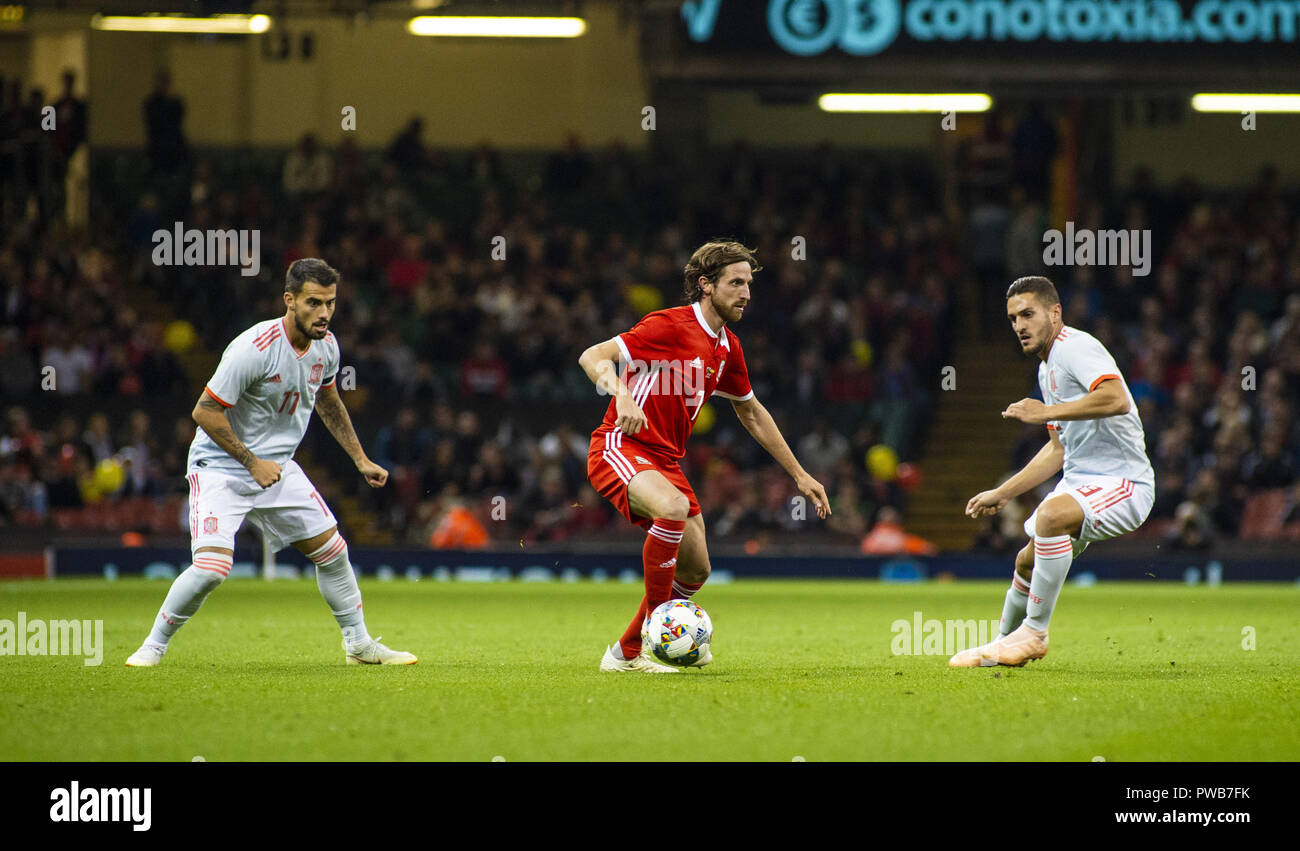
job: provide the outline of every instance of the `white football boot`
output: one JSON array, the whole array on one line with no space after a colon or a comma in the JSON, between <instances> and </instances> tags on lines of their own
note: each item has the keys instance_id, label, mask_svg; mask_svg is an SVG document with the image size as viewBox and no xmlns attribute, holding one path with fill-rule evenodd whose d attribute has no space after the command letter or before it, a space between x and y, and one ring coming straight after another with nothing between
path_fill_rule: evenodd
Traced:
<instances>
[{"instance_id":1,"label":"white football boot","mask_svg":"<svg viewBox=\"0 0 1300 851\"><path fill-rule=\"evenodd\" d=\"M603 672L636 672L660 674L665 673L678 673L679 669L657 663L644 652L630 660L620 659L613 654L612 646L607 648L601 661L599 670Z\"/></svg>"},{"instance_id":2,"label":"white football boot","mask_svg":"<svg viewBox=\"0 0 1300 851\"><path fill-rule=\"evenodd\" d=\"M981 667L1004 666L1023 667L1027 662L1043 658L1047 654L1048 644L1048 634L1046 630L1034 630L1022 622L1016 630L985 645L965 650L953 656L949 663L950 667Z\"/></svg>"},{"instance_id":3,"label":"white football boot","mask_svg":"<svg viewBox=\"0 0 1300 851\"><path fill-rule=\"evenodd\" d=\"M710 647L707 643L702 647L703 651L698 659L686 667L702 667L710 664L713 660Z\"/></svg>"},{"instance_id":4,"label":"white football boot","mask_svg":"<svg viewBox=\"0 0 1300 851\"><path fill-rule=\"evenodd\" d=\"M167 649L167 646L147 641L126 660L125 665L131 667L148 667L157 666L160 662Z\"/></svg>"},{"instance_id":5,"label":"white football boot","mask_svg":"<svg viewBox=\"0 0 1300 851\"><path fill-rule=\"evenodd\" d=\"M998 643L1006 636L1000 636L987 644L970 647L955 654L950 658L949 667L993 667L998 665Z\"/></svg>"},{"instance_id":6,"label":"white football boot","mask_svg":"<svg viewBox=\"0 0 1300 851\"><path fill-rule=\"evenodd\" d=\"M343 646L346 656L346 663L352 665L371 665L375 664L394 665L410 665L418 662L418 658L409 652L395 651L381 644L377 637L368 640L355 648L349 648L347 641L343 639Z\"/></svg>"}]
</instances>

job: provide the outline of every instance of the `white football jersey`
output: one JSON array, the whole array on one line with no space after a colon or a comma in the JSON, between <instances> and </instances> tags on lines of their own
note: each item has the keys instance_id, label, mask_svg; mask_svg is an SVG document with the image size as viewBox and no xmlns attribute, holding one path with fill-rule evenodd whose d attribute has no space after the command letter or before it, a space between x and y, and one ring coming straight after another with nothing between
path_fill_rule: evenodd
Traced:
<instances>
[{"instance_id":1,"label":"white football jersey","mask_svg":"<svg viewBox=\"0 0 1300 851\"><path fill-rule=\"evenodd\" d=\"M311 340L305 352L294 351L285 328L284 317L258 323L235 338L226 349L215 372L204 391L224 407L233 432L256 457L284 465L293 458L306 430L319 389L333 385L340 365L340 351L334 335L328 331L323 340ZM251 473L198 428L188 454L188 471L216 471L237 475L252 483Z\"/></svg>"},{"instance_id":2,"label":"white football jersey","mask_svg":"<svg viewBox=\"0 0 1300 851\"><path fill-rule=\"evenodd\" d=\"M1083 476L1114 476L1154 486L1154 473L1146 452L1145 435L1135 402L1112 356L1096 338L1086 332L1066 326L1058 334L1045 361L1039 365L1038 380L1045 404L1051 405L1072 402L1085 396L1104 380L1110 378L1119 380L1131 404L1128 413L1098 419L1048 422L1046 427L1056 430L1065 451L1063 474L1068 481Z\"/></svg>"}]
</instances>

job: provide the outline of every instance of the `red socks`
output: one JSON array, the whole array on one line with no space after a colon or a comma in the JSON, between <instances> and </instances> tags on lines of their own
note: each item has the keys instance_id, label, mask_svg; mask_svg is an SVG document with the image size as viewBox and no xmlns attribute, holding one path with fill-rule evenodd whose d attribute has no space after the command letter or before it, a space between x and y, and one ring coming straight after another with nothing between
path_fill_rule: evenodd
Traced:
<instances>
[{"instance_id":1,"label":"red socks","mask_svg":"<svg viewBox=\"0 0 1300 851\"><path fill-rule=\"evenodd\" d=\"M644 596L636 615L625 631L619 642L621 652L624 659L631 659L640 654L642 646L641 633L643 623L648 612Z\"/></svg>"},{"instance_id":2,"label":"red socks","mask_svg":"<svg viewBox=\"0 0 1300 851\"><path fill-rule=\"evenodd\" d=\"M659 605L672 598L677 556L686 521L656 518L649 530L643 550L643 565L646 591L636 616L620 640L620 647L625 659L631 659L641 652L641 628L646 615Z\"/></svg>"},{"instance_id":3,"label":"red socks","mask_svg":"<svg viewBox=\"0 0 1300 851\"><path fill-rule=\"evenodd\" d=\"M672 589L679 547L684 533L685 521L664 519L660 518L650 527L643 550L643 563L646 592L647 613L672 598Z\"/></svg>"}]
</instances>

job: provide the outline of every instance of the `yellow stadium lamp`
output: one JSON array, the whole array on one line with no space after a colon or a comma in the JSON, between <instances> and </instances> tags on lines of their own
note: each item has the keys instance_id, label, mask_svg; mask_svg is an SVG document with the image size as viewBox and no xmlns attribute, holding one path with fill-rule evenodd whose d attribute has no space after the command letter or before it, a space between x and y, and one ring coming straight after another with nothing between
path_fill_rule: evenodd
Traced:
<instances>
[{"instance_id":1,"label":"yellow stadium lamp","mask_svg":"<svg viewBox=\"0 0 1300 851\"><path fill-rule=\"evenodd\" d=\"M110 16L95 14L91 20L91 28L103 31L199 34L260 34L269 30L273 22L269 16L263 14L251 15L218 15L202 17L171 15Z\"/></svg>"},{"instance_id":2,"label":"yellow stadium lamp","mask_svg":"<svg viewBox=\"0 0 1300 851\"><path fill-rule=\"evenodd\" d=\"M1204 93L1199 93L1192 96L1191 103L1193 110L1200 112L1224 112L1233 113L1254 112L1277 113L1300 113L1300 94Z\"/></svg>"},{"instance_id":3,"label":"yellow stadium lamp","mask_svg":"<svg viewBox=\"0 0 1300 851\"><path fill-rule=\"evenodd\" d=\"M819 96L818 105L823 111L832 112L923 113L946 112L984 112L992 107L992 97L983 93L910 94L828 93Z\"/></svg>"},{"instance_id":4,"label":"yellow stadium lamp","mask_svg":"<svg viewBox=\"0 0 1300 851\"><path fill-rule=\"evenodd\" d=\"M416 16L407 22L407 31L418 36L467 37L574 38L586 33L585 19L573 17L476 16L439 16Z\"/></svg>"}]
</instances>

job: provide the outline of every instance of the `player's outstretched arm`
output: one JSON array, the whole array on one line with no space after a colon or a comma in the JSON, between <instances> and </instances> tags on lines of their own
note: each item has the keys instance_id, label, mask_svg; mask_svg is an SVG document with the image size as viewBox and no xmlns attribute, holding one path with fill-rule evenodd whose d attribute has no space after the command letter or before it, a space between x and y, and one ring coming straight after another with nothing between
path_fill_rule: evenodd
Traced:
<instances>
[{"instance_id":1,"label":"player's outstretched arm","mask_svg":"<svg viewBox=\"0 0 1300 851\"><path fill-rule=\"evenodd\" d=\"M366 454L356 434L345 406L339 394L336 383L323 388L318 391L315 403L315 410L336 440L349 456L372 488L384 487L388 474L387 470L370 460Z\"/></svg>"},{"instance_id":2,"label":"player's outstretched arm","mask_svg":"<svg viewBox=\"0 0 1300 851\"><path fill-rule=\"evenodd\" d=\"M1012 499L1042 483L1062 469L1064 458L1064 449L1054 430L1049 430L1049 441L1022 469L997 488L980 493L970 499L965 510L966 515L973 518L996 514Z\"/></svg>"},{"instance_id":3,"label":"player's outstretched arm","mask_svg":"<svg viewBox=\"0 0 1300 851\"><path fill-rule=\"evenodd\" d=\"M1088 394L1074 401L1055 405L1045 405L1040 401L1027 398L1012 404L1002 413L1002 417L1016 419L1026 423L1043 424L1052 421L1071 421L1096 419L1129 413L1130 403L1122 383L1118 379L1110 378L1102 381Z\"/></svg>"},{"instance_id":4,"label":"player's outstretched arm","mask_svg":"<svg viewBox=\"0 0 1300 851\"><path fill-rule=\"evenodd\" d=\"M813 502L820 517L824 519L832 513L824 487L814 478L804 470L790 449L774 420L766 409L754 396L744 401L733 401L733 408L741 422L758 443L763 446L793 479L801 493Z\"/></svg>"},{"instance_id":5,"label":"player's outstretched arm","mask_svg":"<svg viewBox=\"0 0 1300 851\"><path fill-rule=\"evenodd\" d=\"M618 415L616 424L625 434L634 435L648 424L644 413L633 397L625 382L619 376L614 364L620 359L621 351L616 340L612 338L587 348L579 358L579 364L601 393L614 396Z\"/></svg>"},{"instance_id":6,"label":"player's outstretched arm","mask_svg":"<svg viewBox=\"0 0 1300 851\"><path fill-rule=\"evenodd\" d=\"M280 479L281 469L277 462L260 459L249 450L235 434L225 413L225 408L205 391L192 411L192 419L214 442L248 470L256 482L265 489Z\"/></svg>"}]
</instances>

